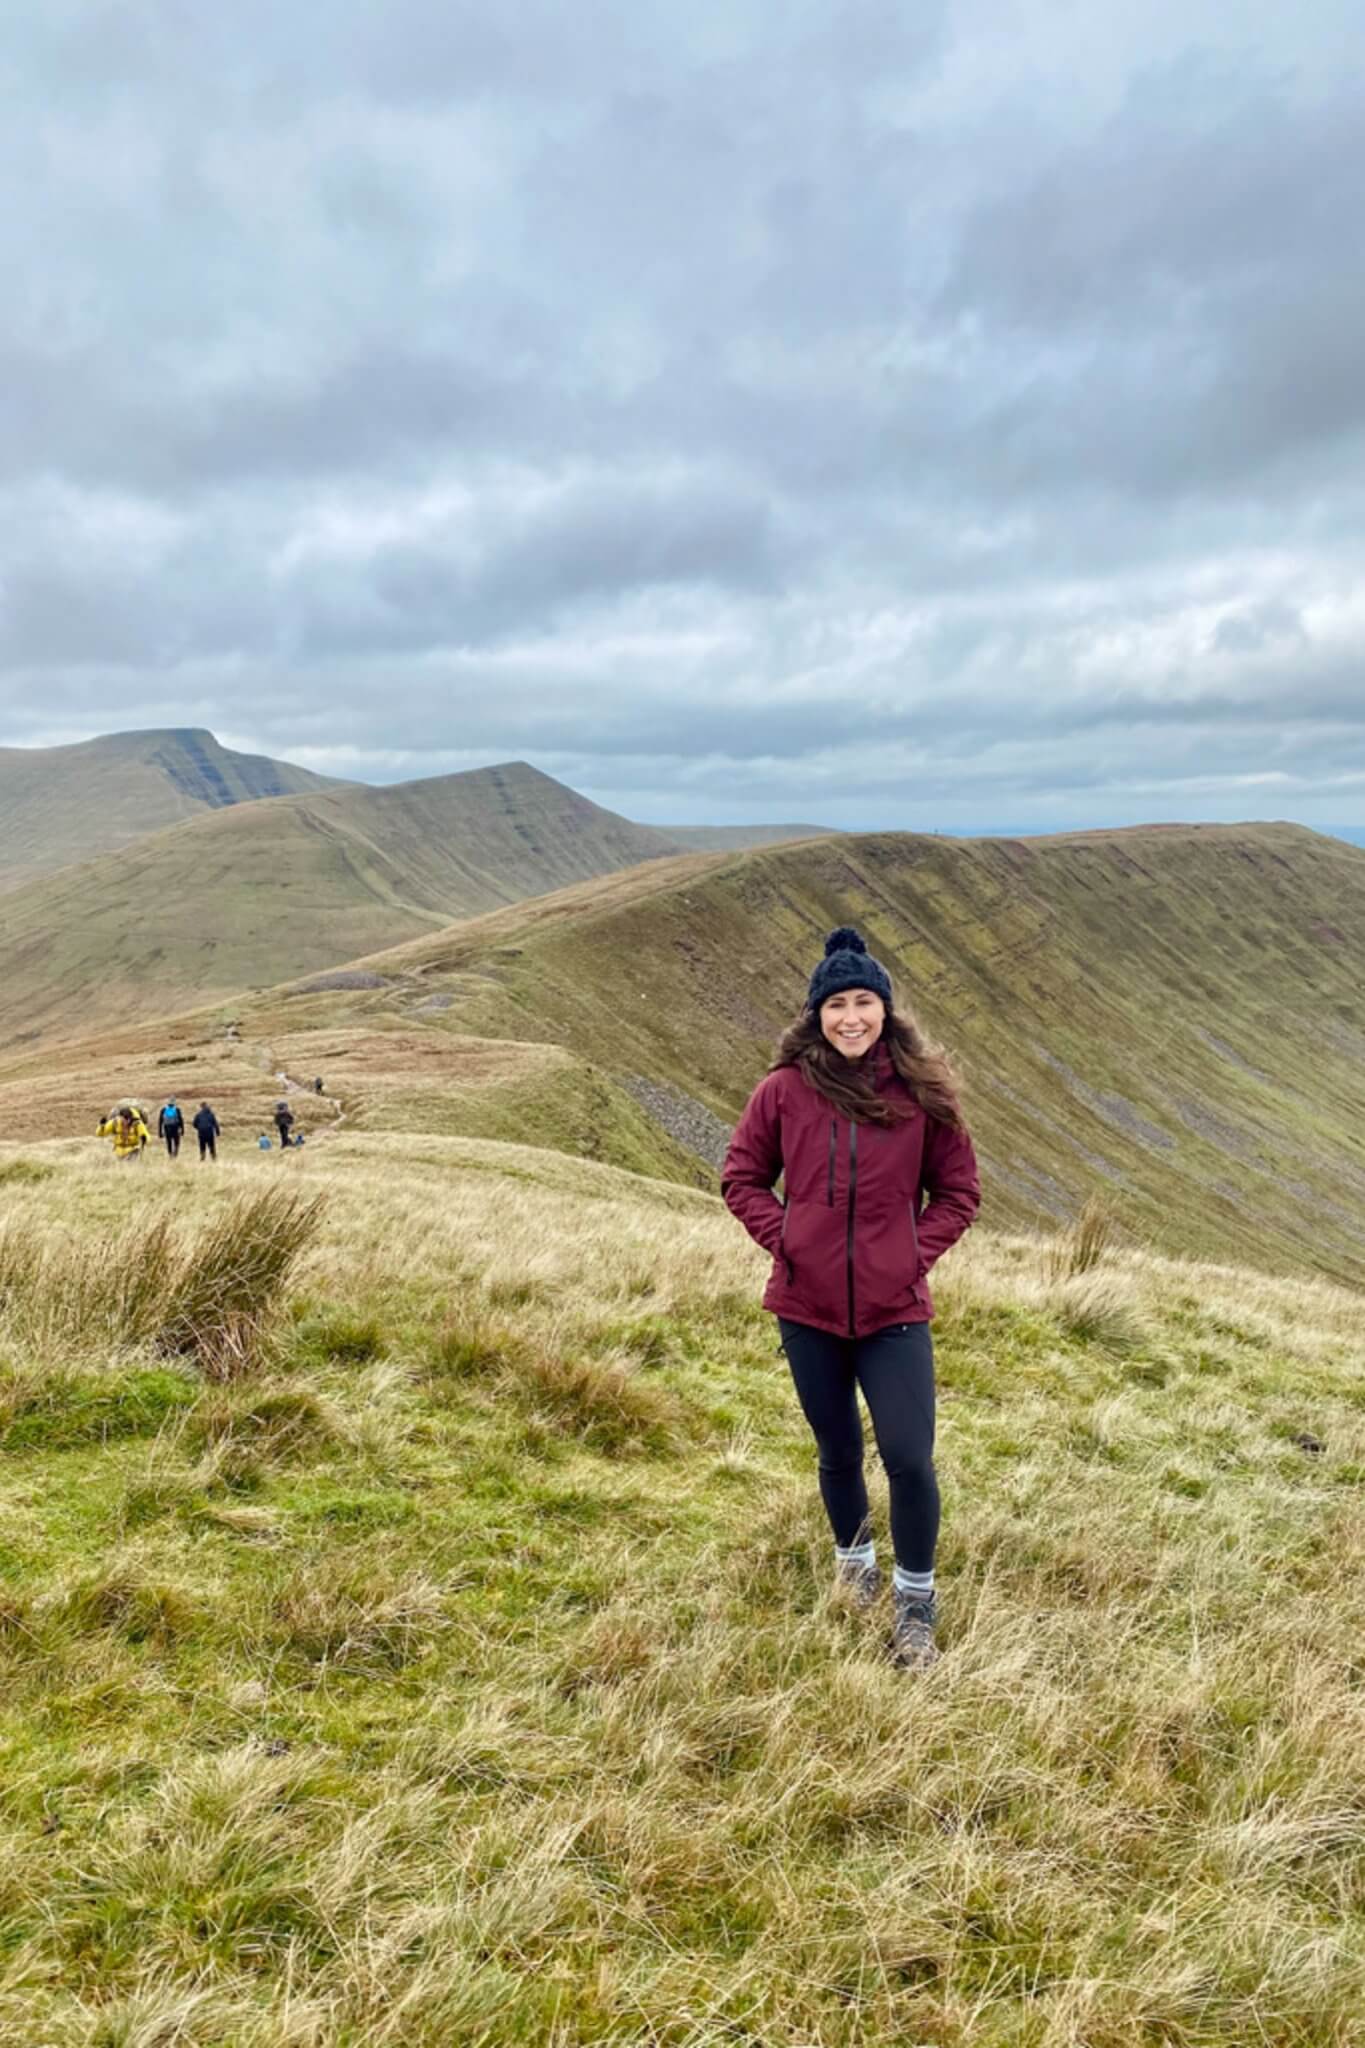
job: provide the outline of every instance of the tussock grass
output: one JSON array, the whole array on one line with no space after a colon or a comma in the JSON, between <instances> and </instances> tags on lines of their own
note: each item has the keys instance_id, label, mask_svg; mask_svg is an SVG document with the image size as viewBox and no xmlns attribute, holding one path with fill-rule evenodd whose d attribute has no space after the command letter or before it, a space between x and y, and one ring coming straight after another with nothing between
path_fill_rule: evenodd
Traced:
<instances>
[{"instance_id":1,"label":"tussock grass","mask_svg":"<svg viewBox=\"0 0 1365 2048\"><path fill-rule=\"evenodd\" d=\"M566 1431L593 1448L619 1453L632 1449L670 1450L688 1425L687 1411L675 1393L641 1376L636 1359L623 1349L614 1355L589 1354L559 1344L528 1341L512 1324L482 1312L465 1310L450 1319L436 1336L429 1370L440 1382L484 1378L528 1409L532 1418L552 1430Z\"/></svg>"},{"instance_id":2,"label":"tussock grass","mask_svg":"<svg viewBox=\"0 0 1365 2048\"><path fill-rule=\"evenodd\" d=\"M30 1219L12 1220L0 1234L0 1322L33 1347L57 1352L108 1345L148 1344L164 1355L185 1358L210 1379L228 1380L252 1369L291 1272L318 1227L319 1199L291 1190L268 1189L241 1193L196 1232L188 1232L168 1211L138 1218L113 1231L57 1238Z\"/></svg>"},{"instance_id":3,"label":"tussock grass","mask_svg":"<svg viewBox=\"0 0 1365 2048\"><path fill-rule=\"evenodd\" d=\"M73 1587L60 1606L60 1618L78 1633L110 1629L132 1643L168 1644L193 1630L197 1617L194 1602L179 1585L159 1579L134 1563L105 1570Z\"/></svg>"},{"instance_id":4,"label":"tussock grass","mask_svg":"<svg viewBox=\"0 0 1365 2048\"><path fill-rule=\"evenodd\" d=\"M307 1449L317 1450L346 1436L348 1424L339 1408L304 1382L254 1383L245 1393L235 1389L215 1393L198 1404L186 1432L189 1442L219 1452L229 1447L247 1448L256 1453L276 1459L295 1457Z\"/></svg>"},{"instance_id":5,"label":"tussock grass","mask_svg":"<svg viewBox=\"0 0 1365 2048\"><path fill-rule=\"evenodd\" d=\"M1057 1234L1049 1243L1046 1264L1050 1276L1058 1282L1089 1273L1101 1264L1118 1243L1118 1226L1111 1210L1099 1197L1091 1196L1084 1204L1074 1223L1065 1231Z\"/></svg>"},{"instance_id":6,"label":"tussock grass","mask_svg":"<svg viewBox=\"0 0 1365 2048\"><path fill-rule=\"evenodd\" d=\"M852 1614L829 1597L829 1552L810 1449L770 1324L752 1305L763 1265L712 1202L518 1154L508 1175L456 1144L377 1150L340 1137L333 1160L304 1166L329 1199L296 1269L302 1311L268 1377L223 1387L181 1375L193 1397L143 1434L74 1430L7 1462L0 1478L0 2040L73 2044L558 2048L757 2048L1355 2048L1365 2005L1365 1665L1365 1421L1356 1295L1112 1246L1085 1271L1058 1273L1047 1240L974 1237L937 1270L944 1660L918 1683L886 1660L887 1613ZM85 1211L109 1230L138 1193L62 1168L57 1186L22 1190L30 1229L55 1247ZM644 1409L610 1424L622 1388L664 1399L665 1446ZM383 1354L359 1360L317 1331L379 1329ZM109 1371L169 1373L147 1343ZM12 1369L39 1388L44 1360L20 1348Z\"/></svg>"},{"instance_id":7,"label":"tussock grass","mask_svg":"<svg viewBox=\"0 0 1365 2048\"><path fill-rule=\"evenodd\" d=\"M1053 1286L1049 1302L1060 1326L1068 1336L1113 1352L1126 1352L1138 1348L1148 1331L1134 1299L1130 1276L1120 1270L1100 1268L1091 1263L1076 1270Z\"/></svg>"},{"instance_id":8,"label":"tussock grass","mask_svg":"<svg viewBox=\"0 0 1365 2048\"><path fill-rule=\"evenodd\" d=\"M448 1625L445 1604L448 1590L426 1575L393 1576L380 1565L360 1566L351 1560L323 1562L284 1590L276 1600L273 1611L283 1645L315 1665L353 1673L395 1670L426 1654L439 1632Z\"/></svg>"}]
</instances>

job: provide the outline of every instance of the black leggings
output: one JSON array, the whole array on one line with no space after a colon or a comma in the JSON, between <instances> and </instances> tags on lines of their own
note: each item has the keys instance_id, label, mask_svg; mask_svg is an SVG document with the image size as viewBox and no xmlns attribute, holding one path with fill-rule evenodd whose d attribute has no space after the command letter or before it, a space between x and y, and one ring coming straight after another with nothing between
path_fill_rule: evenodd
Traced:
<instances>
[{"instance_id":1,"label":"black leggings","mask_svg":"<svg viewBox=\"0 0 1365 2048\"><path fill-rule=\"evenodd\" d=\"M846 1548L865 1540L869 1532L867 1493L863 1475L863 1435L855 1391L861 1386L889 1482L892 1541L896 1562L907 1572L924 1573L933 1568L940 1516L939 1492L932 1459L935 1431L935 1401L932 1340L928 1323L896 1324L859 1339L837 1337L807 1325L780 1320L781 1337L801 1405L818 1445L820 1490L837 1545Z\"/></svg>"},{"instance_id":2,"label":"black leggings","mask_svg":"<svg viewBox=\"0 0 1365 2048\"><path fill-rule=\"evenodd\" d=\"M162 1133L168 1155L173 1158L178 1156L181 1140L181 1129L177 1126L167 1126Z\"/></svg>"}]
</instances>

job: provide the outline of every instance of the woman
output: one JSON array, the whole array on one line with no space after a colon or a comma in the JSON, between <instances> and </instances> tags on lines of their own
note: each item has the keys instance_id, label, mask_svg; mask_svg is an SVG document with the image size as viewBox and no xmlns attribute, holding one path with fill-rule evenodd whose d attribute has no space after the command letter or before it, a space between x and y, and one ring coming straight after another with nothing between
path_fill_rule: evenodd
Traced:
<instances>
[{"instance_id":1,"label":"woman","mask_svg":"<svg viewBox=\"0 0 1365 2048\"><path fill-rule=\"evenodd\" d=\"M976 1217L980 1197L976 1163L945 1057L929 1047L914 1020L893 1008L890 976L854 929L831 932L809 985L806 1010L781 1041L776 1064L753 1093L729 1148L721 1182L727 1205L774 1262L763 1305L776 1314L797 1393L818 1445L820 1488L835 1539L836 1579L865 1607L882 1588L870 1529L856 1388L861 1385L889 1480L894 1554L894 1648L899 1663L922 1668L936 1660L934 1562L940 1501L933 1465L934 1385L927 1272ZM773 1192L784 1175L785 1203Z\"/></svg>"}]
</instances>

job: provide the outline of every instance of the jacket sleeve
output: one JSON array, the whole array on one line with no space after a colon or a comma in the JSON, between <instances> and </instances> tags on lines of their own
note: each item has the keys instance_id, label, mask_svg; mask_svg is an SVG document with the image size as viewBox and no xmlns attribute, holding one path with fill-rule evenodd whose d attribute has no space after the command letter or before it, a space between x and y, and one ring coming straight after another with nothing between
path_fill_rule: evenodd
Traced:
<instances>
[{"instance_id":1,"label":"jacket sleeve","mask_svg":"<svg viewBox=\"0 0 1365 2048\"><path fill-rule=\"evenodd\" d=\"M920 1181L927 1200L919 1215L917 1228L920 1253L925 1271L948 1250L973 1222L980 1205L980 1182L973 1146L966 1130L929 1118Z\"/></svg>"},{"instance_id":2,"label":"jacket sleeve","mask_svg":"<svg viewBox=\"0 0 1365 2048\"><path fill-rule=\"evenodd\" d=\"M775 1256L780 1248L785 1209L772 1190L783 1169L778 1075L770 1075L761 1082L751 1097L728 1148L722 1171L722 1194L727 1206L761 1247Z\"/></svg>"}]
</instances>

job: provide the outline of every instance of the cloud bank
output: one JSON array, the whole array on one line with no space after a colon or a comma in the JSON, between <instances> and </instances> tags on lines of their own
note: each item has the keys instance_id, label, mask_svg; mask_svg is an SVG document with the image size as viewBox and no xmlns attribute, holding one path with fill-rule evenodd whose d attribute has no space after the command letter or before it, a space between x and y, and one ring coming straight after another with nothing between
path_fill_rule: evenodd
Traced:
<instances>
[{"instance_id":1,"label":"cloud bank","mask_svg":"<svg viewBox=\"0 0 1365 2048\"><path fill-rule=\"evenodd\" d=\"M327 771L386 780L520 755L642 819L754 817L944 828L1189 816L1365 821L1365 607L1360 580L1365 276L1356 257L1365 30L1343 0L1238 10L1157 1L1129 22L985 0L814 0L790 10L706 0L686 10L602 0L585 10L429 0L170 10L150 0L54 0L0 47L4 169L23 201L0 217L7 294L0 334L0 744L44 744L131 725L192 724Z\"/></svg>"}]
</instances>

